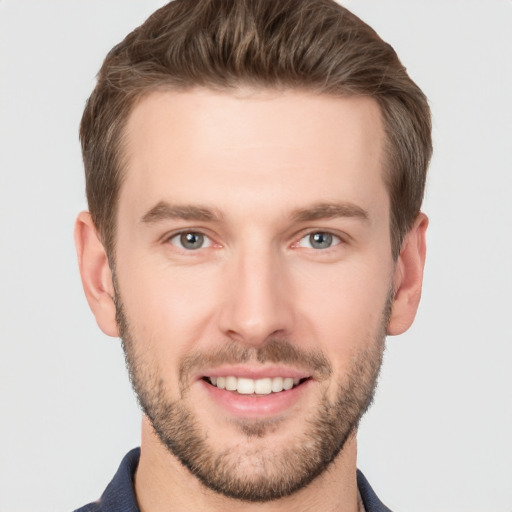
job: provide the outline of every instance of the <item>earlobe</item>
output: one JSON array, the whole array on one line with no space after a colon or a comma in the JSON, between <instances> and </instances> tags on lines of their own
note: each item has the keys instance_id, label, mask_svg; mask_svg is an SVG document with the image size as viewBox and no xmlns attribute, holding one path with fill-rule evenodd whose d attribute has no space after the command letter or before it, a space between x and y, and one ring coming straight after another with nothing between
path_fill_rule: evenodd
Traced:
<instances>
[{"instance_id":1,"label":"earlobe","mask_svg":"<svg viewBox=\"0 0 512 512\"><path fill-rule=\"evenodd\" d=\"M114 289L111 270L105 250L89 212L85 211L79 214L76 221L74 235L80 273L83 287L87 300L99 326L105 334L115 337L119 336L116 320L116 310L114 300Z\"/></svg>"},{"instance_id":2,"label":"earlobe","mask_svg":"<svg viewBox=\"0 0 512 512\"><path fill-rule=\"evenodd\" d=\"M424 266L426 254L426 231L428 224L428 219L425 214L420 212L413 226L404 239L401 252L396 263L394 275L394 297L391 314L387 331L388 335L398 335L406 331L411 325L415 317L421 296Z\"/></svg>"}]
</instances>

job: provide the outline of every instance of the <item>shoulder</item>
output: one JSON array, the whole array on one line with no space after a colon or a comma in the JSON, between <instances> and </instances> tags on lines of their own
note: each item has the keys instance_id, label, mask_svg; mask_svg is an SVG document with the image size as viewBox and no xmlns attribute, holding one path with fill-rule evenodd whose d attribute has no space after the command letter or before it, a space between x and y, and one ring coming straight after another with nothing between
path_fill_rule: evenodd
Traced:
<instances>
[{"instance_id":1,"label":"shoulder","mask_svg":"<svg viewBox=\"0 0 512 512\"><path fill-rule=\"evenodd\" d=\"M102 506L100 501L90 503L80 508L75 510L74 512L101 512L105 510Z\"/></svg>"},{"instance_id":2,"label":"shoulder","mask_svg":"<svg viewBox=\"0 0 512 512\"><path fill-rule=\"evenodd\" d=\"M140 449L137 448L130 451L123 459L116 474L105 490L100 499L75 510L74 512L139 512L135 497L133 485L133 477L139 461L140 453Z\"/></svg>"},{"instance_id":3,"label":"shoulder","mask_svg":"<svg viewBox=\"0 0 512 512\"><path fill-rule=\"evenodd\" d=\"M357 470L357 483L358 487L364 506L366 512L393 512L382 503L361 471Z\"/></svg>"}]
</instances>

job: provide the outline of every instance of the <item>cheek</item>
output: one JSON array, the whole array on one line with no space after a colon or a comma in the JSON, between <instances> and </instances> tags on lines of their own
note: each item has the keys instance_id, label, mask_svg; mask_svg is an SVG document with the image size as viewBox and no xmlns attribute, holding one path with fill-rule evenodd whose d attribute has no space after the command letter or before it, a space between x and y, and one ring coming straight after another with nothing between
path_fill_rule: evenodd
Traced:
<instances>
[{"instance_id":1,"label":"cheek","mask_svg":"<svg viewBox=\"0 0 512 512\"><path fill-rule=\"evenodd\" d=\"M122 300L131 329L137 338L158 347L152 347L160 353L167 352L175 359L184 356L192 344L197 342L213 314L215 307L215 275L206 275L197 269L160 267L154 264L145 265L139 262L138 266L126 265L119 277Z\"/></svg>"},{"instance_id":2,"label":"cheek","mask_svg":"<svg viewBox=\"0 0 512 512\"><path fill-rule=\"evenodd\" d=\"M390 280L387 273L373 269L372 266L364 267L351 266L350 268L340 268L336 270L317 271L312 279L302 278L302 282L296 287L297 306L300 311L298 317L303 323L303 330L309 331L314 340L325 352L335 368L344 372L360 351L364 350L378 338L382 331L383 313L389 292Z\"/></svg>"}]
</instances>

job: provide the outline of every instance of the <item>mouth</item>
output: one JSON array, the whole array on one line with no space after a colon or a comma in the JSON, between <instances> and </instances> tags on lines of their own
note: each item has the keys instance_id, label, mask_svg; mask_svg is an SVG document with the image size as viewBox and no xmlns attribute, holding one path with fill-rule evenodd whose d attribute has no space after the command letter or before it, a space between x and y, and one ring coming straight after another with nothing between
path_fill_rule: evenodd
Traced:
<instances>
[{"instance_id":1,"label":"mouth","mask_svg":"<svg viewBox=\"0 0 512 512\"><path fill-rule=\"evenodd\" d=\"M205 376L202 380L214 387L221 390L230 391L237 394L246 395L263 396L280 393L294 389L310 379L310 377L303 378L283 377L279 376L275 377L266 377L255 379L245 377L231 376Z\"/></svg>"},{"instance_id":2,"label":"mouth","mask_svg":"<svg viewBox=\"0 0 512 512\"><path fill-rule=\"evenodd\" d=\"M241 365L212 369L205 369L203 374L196 377L202 386L198 387L206 392L208 406L219 407L230 417L244 420L282 417L298 407L314 389L315 376L309 372L284 366L260 367Z\"/></svg>"}]
</instances>

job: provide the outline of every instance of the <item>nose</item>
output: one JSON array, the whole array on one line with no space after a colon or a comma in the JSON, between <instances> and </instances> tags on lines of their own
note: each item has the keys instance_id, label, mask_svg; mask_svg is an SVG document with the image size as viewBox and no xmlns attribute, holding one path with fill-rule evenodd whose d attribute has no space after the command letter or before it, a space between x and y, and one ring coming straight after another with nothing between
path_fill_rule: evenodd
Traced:
<instances>
[{"instance_id":1,"label":"nose","mask_svg":"<svg viewBox=\"0 0 512 512\"><path fill-rule=\"evenodd\" d=\"M286 267L285 257L277 252L270 249L256 250L248 248L230 258L229 269L224 287L219 322L219 326L223 334L232 340L248 346L256 347L261 345L273 337L285 337L290 335L294 324L293 309L293 294L291 288L291 280Z\"/></svg>"}]
</instances>

